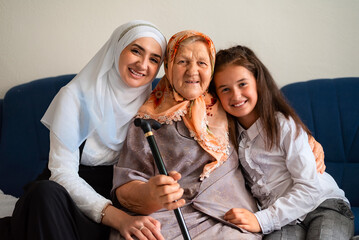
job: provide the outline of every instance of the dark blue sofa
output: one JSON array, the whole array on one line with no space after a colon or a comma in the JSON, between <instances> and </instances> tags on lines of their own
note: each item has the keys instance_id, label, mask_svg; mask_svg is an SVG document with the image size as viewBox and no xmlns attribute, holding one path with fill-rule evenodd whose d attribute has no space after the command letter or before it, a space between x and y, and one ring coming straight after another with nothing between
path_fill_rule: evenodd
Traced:
<instances>
[{"instance_id":1,"label":"dark blue sofa","mask_svg":"<svg viewBox=\"0 0 359 240\"><path fill-rule=\"evenodd\" d=\"M355 216L355 234L359 235L359 135L359 78L339 78L335 79L323 79L300 82L290 84L283 87L282 91L290 103L295 109L304 123L308 126L316 140L322 144L325 154L326 171L332 175L340 187L345 191L346 195L350 202Z\"/></svg>"},{"instance_id":2,"label":"dark blue sofa","mask_svg":"<svg viewBox=\"0 0 359 240\"><path fill-rule=\"evenodd\" d=\"M27 183L34 179L40 174L47 164L49 149L49 136L47 128L43 126L40 120L45 112L51 101L61 87L70 81L75 76L73 74L54 77L46 78L19 85L12 88L6 93L2 103L1 125L0 148L0 188L4 193L19 197L23 191L22 187Z\"/></svg>"},{"instance_id":3,"label":"dark blue sofa","mask_svg":"<svg viewBox=\"0 0 359 240\"><path fill-rule=\"evenodd\" d=\"M36 178L43 170L46 166L48 161L49 147L49 134L47 129L40 121L46 110L54 97L61 87L67 84L76 74L70 74L36 80L13 87L6 93L4 99L0 99L0 188L5 194L9 194L18 197L23 193L23 186ZM156 79L153 83L154 87L160 79Z\"/></svg>"},{"instance_id":4,"label":"dark blue sofa","mask_svg":"<svg viewBox=\"0 0 359 240\"><path fill-rule=\"evenodd\" d=\"M355 177L359 176L359 78L340 78L336 79L323 79L294 83L283 87L282 91L290 103L296 110L302 119L312 132L315 138L323 145L327 170L336 180L339 185L346 193L356 217L356 234L359 235L359 180ZM75 75L71 74L37 80L16 86L9 90L0 102L0 188L4 193L19 197L23 192L22 187L27 183L36 178L46 166L48 159L49 143L48 130L39 122L51 101L60 88L72 79Z\"/></svg>"}]
</instances>

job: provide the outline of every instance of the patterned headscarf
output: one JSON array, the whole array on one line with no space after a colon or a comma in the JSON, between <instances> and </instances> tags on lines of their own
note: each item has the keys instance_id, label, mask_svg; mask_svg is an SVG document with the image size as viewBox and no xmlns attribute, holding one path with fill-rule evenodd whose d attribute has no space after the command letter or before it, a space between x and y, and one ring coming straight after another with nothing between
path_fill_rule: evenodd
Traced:
<instances>
[{"instance_id":1,"label":"patterned headscarf","mask_svg":"<svg viewBox=\"0 0 359 240\"><path fill-rule=\"evenodd\" d=\"M168 43L164 63L166 73L152 92L149 98L146 102L139 110L137 117L148 119L154 119L158 121L162 124L172 124L173 121L179 121L183 120L191 135L205 151L206 151L215 159L211 163L206 164L200 177L201 181L205 178L225 161L227 160L228 154L228 126L226 114L219 101L206 91L200 96L193 100L184 99L181 95L174 90L173 85L173 66L175 57L182 42L186 39L199 36L204 40L208 48L212 71L212 76L215 62L215 49L212 40L207 36L202 33L194 31L182 31L172 36Z\"/></svg>"}]
</instances>

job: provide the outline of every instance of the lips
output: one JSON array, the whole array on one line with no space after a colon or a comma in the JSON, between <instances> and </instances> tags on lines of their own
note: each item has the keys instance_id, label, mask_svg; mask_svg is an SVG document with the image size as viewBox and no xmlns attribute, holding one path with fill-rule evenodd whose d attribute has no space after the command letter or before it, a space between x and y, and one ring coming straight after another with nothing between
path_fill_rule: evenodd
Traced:
<instances>
[{"instance_id":1,"label":"lips","mask_svg":"<svg viewBox=\"0 0 359 240\"><path fill-rule=\"evenodd\" d=\"M185 83L192 84L199 83L199 81L192 80L194 81L190 80L186 80L188 81L185 81Z\"/></svg>"},{"instance_id":2,"label":"lips","mask_svg":"<svg viewBox=\"0 0 359 240\"><path fill-rule=\"evenodd\" d=\"M240 107L246 103L248 101L246 100L239 102L231 105L234 107Z\"/></svg>"},{"instance_id":3,"label":"lips","mask_svg":"<svg viewBox=\"0 0 359 240\"><path fill-rule=\"evenodd\" d=\"M146 75L144 74L143 74L134 70L135 69L129 68L129 71L134 75L138 77L142 77Z\"/></svg>"}]
</instances>

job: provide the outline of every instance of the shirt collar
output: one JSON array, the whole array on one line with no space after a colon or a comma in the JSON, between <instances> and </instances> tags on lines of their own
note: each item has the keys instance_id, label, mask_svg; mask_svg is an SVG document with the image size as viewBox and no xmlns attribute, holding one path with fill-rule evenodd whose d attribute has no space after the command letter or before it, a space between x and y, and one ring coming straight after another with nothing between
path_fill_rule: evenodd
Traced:
<instances>
[{"instance_id":1,"label":"shirt collar","mask_svg":"<svg viewBox=\"0 0 359 240\"><path fill-rule=\"evenodd\" d=\"M259 117L253 125L246 130L242 127L238 121L236 121L237 123L237 127L238 137L242 136L241 135L241 134L245 134L249 140L250 141L251 141L261 133L263 127L261 122ZM240 140L239 138L238 140Z\"/></svg>"}]
</instances>

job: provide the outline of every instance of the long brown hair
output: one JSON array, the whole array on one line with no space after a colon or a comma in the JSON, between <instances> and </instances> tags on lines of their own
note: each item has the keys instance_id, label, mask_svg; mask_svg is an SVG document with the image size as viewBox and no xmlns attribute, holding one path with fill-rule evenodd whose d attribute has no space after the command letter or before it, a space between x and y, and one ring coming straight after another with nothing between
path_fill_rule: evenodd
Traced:
<instances>
[{"instance_id":1,"label":"long brown hair","mask_svg":"<svg viewBox=\"0 0 359 240\"><path fill-rule=\"evenodd\" d=\"M269 71L265 66L258 58L252 50L244 46L239 45L227 49L221 50L216 54L215 72L224 70L225 67L229 65L235 65L244 67L252 73L256 80L258 99L256 107L266 135L266 146L269 150L274 146L279 146L280 132L280 127L276 116L276 112L281 112L288 120L290 116L295 121L298 134L301 127L310 135L311 134L309 130L301 120L292 107L287 102L285 98L275 82ZM215 94L215 88L214 81L212 81L210 87L210 91Z\"/></svg>"}]
</instances>

